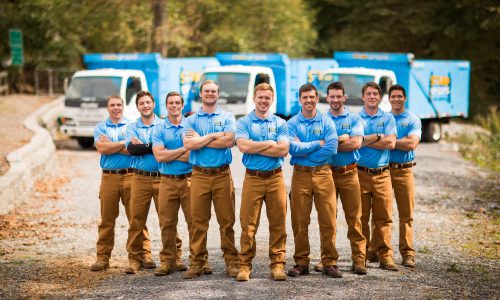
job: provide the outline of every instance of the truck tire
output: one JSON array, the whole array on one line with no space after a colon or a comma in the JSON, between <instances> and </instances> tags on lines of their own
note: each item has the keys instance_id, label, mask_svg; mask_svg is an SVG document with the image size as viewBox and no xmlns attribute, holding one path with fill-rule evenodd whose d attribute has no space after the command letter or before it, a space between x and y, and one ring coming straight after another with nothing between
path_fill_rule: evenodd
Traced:
<instances>
[{"instance_id":1,"label":"truck tire","mask_svg":"<svg viewBox=\"0 0 500 300\"><path fill-rule=\"evenodd\" d=\"M92 148L94 142L93 138L88 138L81 137L77 138L77 140L78 143L81 148L86 149Z\"/></svg>"},{"instance_id":2,"label":"truck tire","mask_svg":"<svg viewBox=\"0 0 500 300\"><path fill-rule=\"evenodd\" d=\"M423 127L423 140L427 142L432 142L434 143L439 141L442 137L442 127L440 122L430 121L426 122L424 122Z\"/></svg>"}]
</instances>

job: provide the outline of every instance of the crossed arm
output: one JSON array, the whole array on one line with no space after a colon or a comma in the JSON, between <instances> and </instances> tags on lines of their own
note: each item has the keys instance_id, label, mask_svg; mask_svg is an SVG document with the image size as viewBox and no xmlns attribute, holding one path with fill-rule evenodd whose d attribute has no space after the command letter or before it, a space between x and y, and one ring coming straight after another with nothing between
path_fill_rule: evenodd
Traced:
<instances>
[{"instance_id":1,"label":"crossed arm","mask_svg":"<svg viewBox=\"0 0 500 300\"><path fill-rule=\"evenodd\" d=\"M102 154L109 155L118 153L125 154L129 154L126 148L125 147L125 141L113 142L106 136L103 134L101 134L95 144L97 151Z\"/></svg>"},{"instance_id":2,"label":"crossed arm","mask_svg":"<svg viewBox=\"0 0 500 300\"><path fill-rule=\"evenodd\" d=\"M344 134L338 137L338 151L343 152L348 152L356 150L360 148L362 144L362 136L352 136L352 137L347 134Z\"/></svg>"},{"instance_id":3,"label":"crossed arm","mask_svg":"<svg viewBox=\"0 0 500 300\"><path fill-rule=\"evenodd\" d=\"M189 129L186 133L183 140L184 146L187 150L196 150L200 149L204 147L217 148L231 148L234 144L234 132L216 132L208 134L204 136L200 136L195 130Z\"/></svg>"},{"instance_id":4,"label":"crossed arm","mask_svg":"<svg viewBox=\"0 0 500 300\"><path fill-rule=\"evenodd\" d=\"M270 157L283 157L287 155L289 150L290 143L285 140L276 142L272 140L260 141L255 141L248 139L243 138L239 138L236 142L239 149L242 153L251 154L258 154Z\"/></svg>"},{"instance_id":5,"label":"crossed arm","mask_svg":"<svg viewBox=\"0 0 500 300\"><path fill-rule=\"evenodd\" d=\"M410 134L410 135L397 140L396 139L395 148L397 149L405 151L410 151L415 150L420 141L420 137L419 136L414 134Z\"/></svg>"},{"instance_id":6,"label":"crossed arm","mask_svg":"<svg viewBox=\"0 0 500 300\"><path fill-rule=\"evenodd\" d=\"M383 150L387 149L392 150L395 148L396 142L396 136L397 135L393 134L388 135L380 134L380 140L378 139L377 134L372 134L368 135L364 135L364 141L362 142L362 146L367 146L371 148L380 149L378 150Z\"/></svg>"},{"instance_id":7,"label":"crossed arm","mask_svg":"<svg viewBox=\"0 0 500 300\"><path fill-rule=\"evenodd\" d=\"M155 157L158 162L168 162L176 160L186 162L190 159L189 158L190 151L188 150L184 147L182 147L175 149L169 150L171 149L167 149L162 145L158 145L153 147L153 153Z\"/></svg>"}]
</instances>

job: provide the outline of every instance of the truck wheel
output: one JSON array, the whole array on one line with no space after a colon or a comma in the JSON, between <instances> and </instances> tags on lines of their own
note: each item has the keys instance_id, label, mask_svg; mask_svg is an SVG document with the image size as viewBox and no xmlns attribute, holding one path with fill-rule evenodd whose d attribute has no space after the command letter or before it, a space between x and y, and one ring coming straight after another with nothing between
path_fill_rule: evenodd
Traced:
<instances>
[{"instance_id":1,"label":"truck wheel","mask_svg":"<svg viewBox=\"0 0 500 300\"><path fill-rule=\"evenodd\" d=\"M77 141L81 148L85 149L92 148L93 144L94 143L93 138L77 138Z\"/></svg>"},{"instance_id":2,"label":"truck wheel","mask_svg":"<svg viewBox=\"0 0 500 300\"><path fill-rule=\"evenodd\" d=\"M442 137L442 128L441 123L437 122L429 121L431 122L425 122L423 128L423 137L424 141L429 142L438 142Z\"/></svg>"}]
</instances>

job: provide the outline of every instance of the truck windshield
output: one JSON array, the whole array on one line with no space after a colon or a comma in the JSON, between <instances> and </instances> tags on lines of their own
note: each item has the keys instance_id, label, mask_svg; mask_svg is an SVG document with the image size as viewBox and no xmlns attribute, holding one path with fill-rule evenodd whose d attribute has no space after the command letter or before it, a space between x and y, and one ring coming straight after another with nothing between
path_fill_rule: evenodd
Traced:
<instances>
[{"instance_id":1,"label":"truck windshield","mask_svg":"<svg viewBox=\"0 0 500 300\"><path fill-rule=\"evenodd\" d=\"M244 103L246 100L250 78L250 74L246 73L236 73L216 72L204 73L201 78L200 83L206 80L212 80L216 82L219 86L219 98L218 103L223 104L231 104ZM199 93L195 101L201 101Z\"/></svg>"},{"instance_id":2,"label":"truck windshield","mask_svg":"<svg viewBox=\"0 0 500 300\"><path fill-rule=\"evenodd\" d=\"M361 90L364 84L368 82L374 81L374 76L369 75L349 74L326 73L320 81L318 88L319 93L320 97L320 102L326 103L326 91L329 84L333 82L339 81L343 83L345 91L345 95L348 96L346 104L351 105L363 105L361 97Z\"/></svg>"},{"instance_id":3,"label":"truck windshield","mask_svg":"<svg viewBox=\"0 0 500 300\"><path fill-rule=\"evenodd\" d=\"M66 99L77 99L100 100L104 100L111 95L120 95L121 77L105 77L97 76L95 77L76 77L71 81L70 85L66 94Z\"/></svg>"}]
</instances>

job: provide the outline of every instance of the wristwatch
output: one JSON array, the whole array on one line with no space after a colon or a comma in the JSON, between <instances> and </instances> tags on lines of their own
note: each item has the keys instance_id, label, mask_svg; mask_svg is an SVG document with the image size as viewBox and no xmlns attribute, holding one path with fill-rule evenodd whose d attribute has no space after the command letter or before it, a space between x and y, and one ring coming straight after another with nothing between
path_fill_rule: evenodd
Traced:
<instances>
[{"instance_id":1,"label":"wristwatch","mask_svg":"<svg viewBox=\"0 0 500 300\"><path fill-rule=\"evenodd\" d=\"M381 134L379 133L377 133L377 140L378 142L381 138Z\"/></svg>"}]
</instances>

